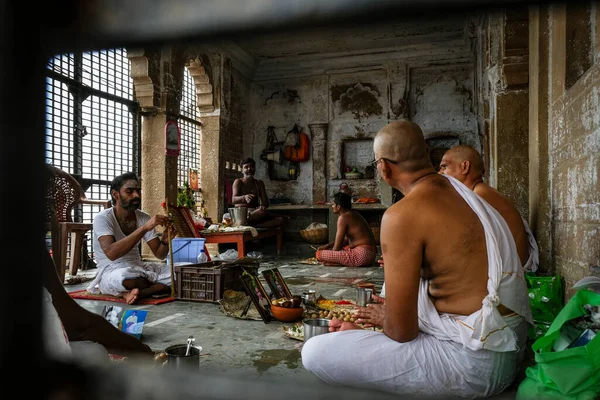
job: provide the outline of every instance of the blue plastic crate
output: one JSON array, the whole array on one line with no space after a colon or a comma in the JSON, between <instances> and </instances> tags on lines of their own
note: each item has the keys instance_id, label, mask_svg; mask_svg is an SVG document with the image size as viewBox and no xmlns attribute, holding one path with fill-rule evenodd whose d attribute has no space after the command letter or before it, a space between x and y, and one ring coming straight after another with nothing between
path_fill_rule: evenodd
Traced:
<instances>
[{"instance_id":1,"label":"blue plastic crate","mask_svg":"<svg viewBox=\"0 0 600 400\"><path fill-rule=\"evenodd\" d=\"M175 264L179 262L184 262L197 263L197 258L200 253L204 248L205 242L205 238L173 238L171 243L173 255L173 261ZM170 260L170 256L167 256L167 260Z\"/></svg>"}]
</instances>

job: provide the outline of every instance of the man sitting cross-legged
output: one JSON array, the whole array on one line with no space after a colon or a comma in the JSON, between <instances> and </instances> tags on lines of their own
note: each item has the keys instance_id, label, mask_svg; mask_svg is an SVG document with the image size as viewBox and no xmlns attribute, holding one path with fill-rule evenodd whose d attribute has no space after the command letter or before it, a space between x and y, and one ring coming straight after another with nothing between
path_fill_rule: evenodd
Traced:
<instances>
[{"instance_id":1,"label":"man sitting cross-legged","mask_svg":"<svg viewBox=\"0 0 600 400\"><path fill-rule=\"evenodd\" d=\"M268 210L270 202L266 192L265 184L262 180L255 178L256 166L255 160L251 158L247 158L239 162L242 169L243 177L235 180L232 186L232 201L234 205L240 206L248 208L248 212L247 223L251 226L258 228L269 228L282 227L287 221L287 217L275 214Z\"/></svg>"},{"instance_id":2,"label":"man sitting cross-legged","mask_svg":"<svg viewBox=\"0 0 600 400\"><path fill-rule=\"evenodd\" d=\"M520 214L511 201L495 189L483 182L484 162L479 152L471 146L461 145L449 149L444 155L440 163L439 173L455 178L484 199L502 216L508 225L516 245L524 270L533 272L537 271L539 264L539 251L536 240L526 221ZM380 310L376 310L377 306L372 306L371 309L362 308L358 310L356 317L359 323L377 324L379 320L376 316L381 314ZM381 292L381 297L385 297L385 283ZM383 298L376 298L377 303L384 303ZM384 260L379 260L382 267Z\"/></svg>"},{"instance_id":3,"label":"man sitting cross-legged","mask_svg":"<svg viewBox=\"0 0 600 400\"><path fill-rule=\"evenodd\" d=\"M532 321L524 275L515 244L507 225L490 205L454 178L437 174L428 156L422 131L419 126L409 121L397 121L387 125L378 132L373 143L378 172L386 183L400 190L406 197L386 209L381 224L381 243L385 267L386 301L382 324L383 332L361 329L354 324L335 319L330 322L330 333L313 337L303 344L302 359L304 367L329 383L354 386L412 396L470 398L495 395L508 387L514 380L524 353L528 326Z\"/></svg>"},{"instance_id":4,"label":"man sitting cross-legged","mask_svg":"<svg viewBox=\"0 0 600 400\"><path fill-rule=\"evenodd\" d=\"M339 192L334 195L334 199L332 205L332 210L334 214L338 215L336 237L334 242L319 247L316 253L316 259L326 265L341 265L353 267L371 266L375 261L377 251L374 237L371 229L365 219L357 212L352 209L351 197L347 194L343 192Z\"/></svg>"},{"instance_id":5,"label":"man sitting cross-legged","mask_svg":"<svg viewBox=\"0 0 600 400\"><path fill-rule=\"evenodd\" d=\"M461 145L449 149L444 155L440 163L439 173L451 176L458 180L485 200L500 213L508 225L515 241L521 262L525 270L535 272L539 263L539 256L537 243L528 225L511 201L495 189L486 184L483 180L484 168L483 160L479 152L471 146Z\"/></svg>"},{"instance_id":6,"label":"man sitting cross-legged","mask_svg":"<svg viewBox=\"0 0 600 400\"><path fill-rule=\"evenodd\" d=\"M141 191L138 177L134 173L128 172L113 179L110 190L113 206L98 213L93 222L93 239L98 271L96 277L86 289L91 293L100 293L123 297L131 305L138 299L170 291L171 276L170 267L164 263L142 262L139 247L140 241L144 239L155 256L164 260L169 250L168 240L160 239L155 229L158 225L169 228L175 237L176 230L165 215L156 215L152 217L139 209L141 202Z\"/></svg>"}]
</instances>

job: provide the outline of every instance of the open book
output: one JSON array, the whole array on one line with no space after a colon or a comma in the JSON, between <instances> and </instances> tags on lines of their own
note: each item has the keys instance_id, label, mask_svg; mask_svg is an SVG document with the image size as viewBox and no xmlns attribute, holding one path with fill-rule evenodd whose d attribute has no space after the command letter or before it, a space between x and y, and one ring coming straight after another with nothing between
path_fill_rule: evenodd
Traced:
<instances>
[{"instance_id":1,"label":"open book","mask_svg":"<svg viewBox=\"0 0 600 400\"><path fill-rule=\"evenodd\" d=\"M177 231L177 236L190 238L191 237L197 238L201 237L195 225L191 212L188 208L183 206L179 207L168 203L168 215L170 219Z\"/></svg>"}]
</instances>

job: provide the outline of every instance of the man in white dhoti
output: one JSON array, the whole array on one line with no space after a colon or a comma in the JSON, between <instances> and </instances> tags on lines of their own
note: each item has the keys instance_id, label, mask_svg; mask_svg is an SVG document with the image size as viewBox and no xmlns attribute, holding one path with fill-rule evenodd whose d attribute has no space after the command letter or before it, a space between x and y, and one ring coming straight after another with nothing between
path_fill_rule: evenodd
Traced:
<instances>
[{"instance_id":1,"label":"man in white dhoti","mask_svg":"<svg viewBox=\"0 0 600 400\"><path fill-rule=\"evenodd\" d=\"M497 211L457 180L437 174L429 159L421 129L410 121L397 121L387 125L375 136L374 147L378 172L389 185L400 190L406 196L386 210L381 223L381 243L385 267L386 297L383 316L383 332L359 329L356 325L334 319L330 323L330 333L313 337L303 345L302 356L304 367L329 383L355 386L419 397L453 397L472 398L500 393L510 385L516 376L526 343L528 323L532 323L523 271L509 227Z\"/></svg>"},{"instance_id":2,"label":"man in white dhoti","mask_svg":"<svg viewBox=\"0 0 600 400\"><path fill-rule=\"evenodd\" d=\"M528 225L514 205L509 199L483 181L484 163L480 153L473 147L466 145L459 145L448 150L444 155L440 163L440 173L451 176L461 182L485 200L502 215L509 227L516 244L519 257L526 272L534 272L538 269L539 261L539 252L536 240Z\"/></svg>"},{"instance_id":3,"label":"man in white dhoti","mask_svg":"<svg viewBox=\"0 0 600 400\"><path fill-rule=\"evenodd\" d=\"M95 216L93 224L93 241L98 271L96 277L87 288L88 292L106 294L123 297L129 304L133 304L136 300L156 294L170 291L171 275L169 266L164 263L142 262L138 244L144 239L153 253L159 259L164 259L169 251L168 241L160 239L155 227L159 225L170 227L173 237L176 232L165 215L152 216L139 209L141 204L141 191L138 177L134 173L128 172L113 179L110 189L113 207L102 211Z\"/></svg>"},{"instance_id":4,"label":"man in white dhoti","mask_svg":"<svg viewBox=\"0 0 600 400\"><path fill-rule=\"evenodd\" d=\"M483 175L485 171L483 159L478 151L469 145L460 145L452 148L445 153L440 163L439 173L450 176L457 179L484 199L502 215L510 229L525 272L536 272L539 266L539 249L535 238L527 222L520 214L512 202L498 191L486 184L483 180ZM381 296L385 298L385 285L382 286Z\"/></svg>"}]
</instances>

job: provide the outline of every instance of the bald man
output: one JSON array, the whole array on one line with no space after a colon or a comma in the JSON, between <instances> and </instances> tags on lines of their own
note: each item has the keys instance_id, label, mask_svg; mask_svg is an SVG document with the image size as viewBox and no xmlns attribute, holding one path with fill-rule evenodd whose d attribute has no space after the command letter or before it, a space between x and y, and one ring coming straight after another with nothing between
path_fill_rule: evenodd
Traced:
<instances>
[{"instance_id":1,"label":"bald man","mask_svg":"<svg viewBox=\"0 0 600 400\"><path fill-rule=\"evenodd\" d=\"M537 244L533 235L527 224L511 201L495 189L486 184L483 180L484 168L483 160L479 152L471 146L461 145L449 149L441 159L439 173L451 176L458 180L485 200L502 215L509 227L516 245L522 265L526 271L536 271L539 263L539 257Z\"/></svg>"},{"instance_id":2,"label":"bald man","mask_svg":"<svg viewBox=\"0 0 600 400\"><path fill-rule=\"evenodd\" d=\"M508 387L515 378L526 344L528 324L532 323L526 286L516 247L508 226L490 205L454 178L437 174L428 156L422 131L419 126L409 121L395 121L378 131L374 141L375 164L382 179L391 186L400 190L405 197L387 209L381 222L381 243L385 267L386 296L383 317L383 332L363 329L349 322L330 321L330 333L313 337L304 344L302 354L303 366L328 383L354 386L412 396L470 398L495 395Z\"/></svg>"}]
</instances>

